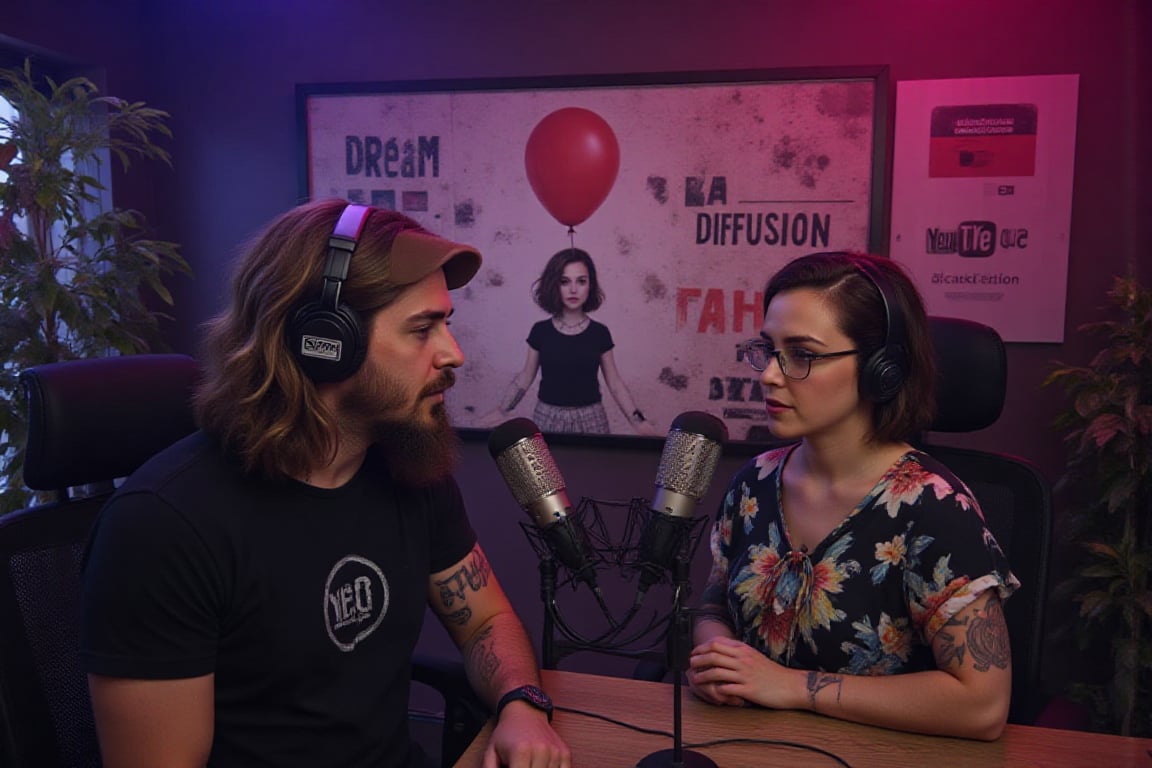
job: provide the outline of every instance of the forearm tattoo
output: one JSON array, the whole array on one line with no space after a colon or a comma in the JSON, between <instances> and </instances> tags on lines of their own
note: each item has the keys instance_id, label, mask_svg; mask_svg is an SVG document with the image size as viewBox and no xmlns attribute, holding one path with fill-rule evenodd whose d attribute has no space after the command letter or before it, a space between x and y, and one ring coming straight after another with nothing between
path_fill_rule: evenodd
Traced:
<instances>
[{"instance_id":1,"label":"forearm tattoo","mask_svg":"<svg viewBox=\"0 0 1152 768\"><path fill-rule=\"evenodd\" d=\"M966 651L976 671L986 671L993 667L1005 669L1009 666L1011 654L1007 629L999 600L992 599L986 604L985 608L975 610L971 616L963 619L951 618L939 631L939 639L934 654L938 669L946 669L955 661L957 667L962 666ZM966 626L966 631L955 629ZM962 635L965 642L961 642Z\"/></svg>"},{"instance_id":2,"label":"forearm tattoo","mask_svg":"<svg viewBox=\"0 0 1152 768\"><path fill-rule=\"evenodd\" d=\"M489 684L501 666L501 662L495 651L495 640L492 636L493 626L486 626L477 636L470 646L468 653L468 658L471 666L475 671L482 683Z\"/></svg>"},{"instance_id":3,"label":"forearm tattoo","mask_svg":"<svg viewBox=\"0 0 1152 768\"><path fill-rule=\"evenodd\" d=\"M836 702L839 703L843 679L841 675L833 674L814 670L809 672L807 676L807 688L810 706L814 710L816 706L816 697L819 692L825 688L835 686Z\"/></svg>"},{"instance_id":4,"label":"forearm tattoo","mask_svg":"<svg viewBox=\"0 0 1152 768\"><path fill-rule=\"evenodd\" d=\"M500 410L507 412L512 411L522 400L526 393L526 389L519 386L517 382L513 381L511 390Z\"/></svg>"},{"instance_id":5,"label":"forearm tattoo","mask_svg":"<svg viewBox=\"0 0 1152 768\"><path fill-rule=\"evenodd\" d=\"M488 585L491 574L491 567L481 550L475 548L471 555L463 565L444 579L434 582L439 591L440 601L444 609L447 620L460 624L466 623L471 614L471 609L463 605L448 613L457 602L466 603L469 592L476 592Z\"/></svg>"}]
</instances>

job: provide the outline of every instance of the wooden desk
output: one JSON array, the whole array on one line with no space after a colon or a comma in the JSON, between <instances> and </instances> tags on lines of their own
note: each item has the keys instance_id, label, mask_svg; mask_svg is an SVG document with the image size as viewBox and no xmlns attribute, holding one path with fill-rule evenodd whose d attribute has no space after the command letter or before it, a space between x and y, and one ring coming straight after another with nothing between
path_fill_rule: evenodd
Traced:
<instances>
[{"instance_id":1,"label":"wooden desk","mask_svg":"<svg viewBox=\"0 0 1152 768\"><path fill-rule=\"evenodd\" d=\"M713 707L694 698L685 687L683 700L684 744L724 738L743 737L785 740L815 746L835 754L854 768L1138 768L1152 768L1152 740L1011 725L1000 739L992 743L910 734L834 720L810 713ZM549 670L543 671L543 684L558 706L590 711L643 727L672 731L673 685ZM672 747L672 738L650 735L559 709L553 719L557 731L572 747L574 768L630 768L648 754ZM721 768L821 767L838 765L834 759L814 752L783 746L741 744L698 748ZM488 725L458 762L455 768L479 768L490 729Z\"/></svg>"}]
</instances>

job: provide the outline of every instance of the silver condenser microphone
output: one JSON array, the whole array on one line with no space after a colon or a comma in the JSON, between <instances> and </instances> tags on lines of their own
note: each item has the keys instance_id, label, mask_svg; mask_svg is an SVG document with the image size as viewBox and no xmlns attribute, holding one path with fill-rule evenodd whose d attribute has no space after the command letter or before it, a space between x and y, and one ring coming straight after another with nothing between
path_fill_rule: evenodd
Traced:
<instances>
[{"instance_id":1,"label":"silver condenser microphone","mask_svg":"<svg viewBox=\"0 0 1152 768\"><path fill-rule=\"evenodd\" d=\"M566 492L566 485L537 426L530 419L518 418L506 422L494 429L489 438L489 450L516 501L532 519L555 558L568 568L576 578L596 589L596 573L585 531L570 514L571 505Z\"/></svg>"},{"instance_id":2,"label":"silver condenser microphone","mask_svg":"<svg viewBox=\"0 0 1152 768\"><path fill-rule=\"evenodd\" d=\"M641 538L638 565L640 569L640 589L641 595L669 569L686 544L698 503L707 492L727 438L727 428L720 419L699 410L682 413L674 419L664 445L656 480L656 492L651 503L649 519Z\"/></svg>"}]
</instances>

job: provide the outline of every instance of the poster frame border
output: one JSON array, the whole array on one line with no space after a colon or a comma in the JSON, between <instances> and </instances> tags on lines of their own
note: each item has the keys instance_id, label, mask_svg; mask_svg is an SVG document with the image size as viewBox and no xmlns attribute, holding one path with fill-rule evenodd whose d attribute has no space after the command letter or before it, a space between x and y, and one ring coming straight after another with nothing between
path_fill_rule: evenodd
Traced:
<instances>
[{"instance_id":1,"label":"poster frame border","mask_svg":"<svg viewBox=\"0 0 1152 768\"><path fill-rule=\"evenodd\" d=\"M657 86L661 87L733 84L745 86L763 83L871 80L873 84L871 174L868 205L868 251L877 254L885 253L889 223L887 219L891 179L892 83L888 65L769 68L575 75L387 80L296 83L295 90L298 202L311 200L310 145L308 130L309 101L316 96L369 95L491 91L530 91ZM592 435L547 433L550 444L596 447L623 446L650 448L661 446L663 438L620 434ZM770 438L766 440L732 440L725 446L725 454L754 455L775 442ZM490 429L459 427L455 430L468 442L487 440Z\"/></svg>"}]
</instances>

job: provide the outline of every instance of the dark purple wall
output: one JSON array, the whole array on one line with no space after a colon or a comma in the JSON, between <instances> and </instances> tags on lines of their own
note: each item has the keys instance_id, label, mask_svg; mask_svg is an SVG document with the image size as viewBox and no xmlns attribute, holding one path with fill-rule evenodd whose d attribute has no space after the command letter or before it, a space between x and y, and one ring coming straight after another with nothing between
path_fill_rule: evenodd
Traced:
<instances>
[{"instance_id":1,"label":"dark purple wall","mask_svg":"<svg viewBox=\"0 0 1152 768\"><path fill-rule=\"evenodd\" d=\"M1074 329L1101 316L1099 309L1114 274L1133 273L1152 281L1147 245L1152 229L1147 128L1152 115L1152 12L1143 0L903 0L780 2L676 0L649 2L522 0L435 0L407 3L185 0L151 3L140 0L13 0L5 12L3 34L104 67L109 92L172 112L174 171L146 168L118 187L118 202L142 209L165 237L181 243L198 276L178 289L176 345L193 352L198 325L222 304L226 264L245 237L298 200L295 83L394 80L887 64L897 80L1072 73L1080 78L1065 344L1010 344L1008 403L998 425L951 442L1005 451L1033 460L1054 480L1063 466L1064 450L1050 423L1063 401L1060 393L1040 387L1054 360L1083 363L1094 350ZM481 443L468 444L460 480L497 572L535 637L539 636L540 613L534 559L515 524L521 518ZM574 494L616 499L651 495L659 443L604 450L563 446L553 450ZM701 508L711 513L719 497L719 481ZM698 582L707 569L703 552L693 568ZM741 459L727 458L717 476L730 473Z\"/></svg>"}]
</instances>

